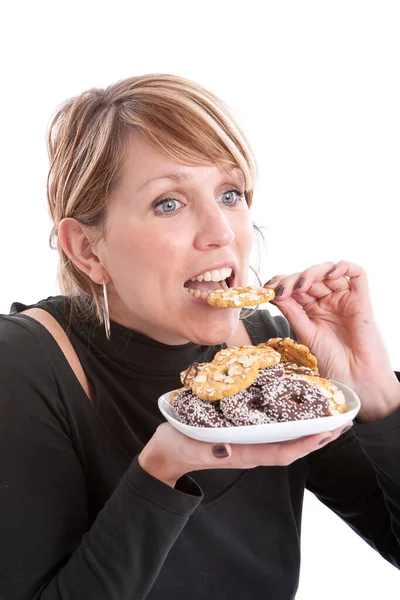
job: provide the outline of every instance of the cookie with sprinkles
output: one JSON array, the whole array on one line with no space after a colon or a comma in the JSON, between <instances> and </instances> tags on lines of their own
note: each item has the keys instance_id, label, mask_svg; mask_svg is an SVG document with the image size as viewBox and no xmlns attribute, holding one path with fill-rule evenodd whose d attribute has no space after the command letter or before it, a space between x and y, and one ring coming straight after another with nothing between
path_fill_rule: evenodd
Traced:
<instances>
[{"instance_id":1,"label":"cookie with sprinkles","mask_svg":"<svg viewBox=\"0 0 400 600\"><path fill-rule=\"evenodd\" d=\"M261 388L253 386L232 396L226 397L220 401L221 412L236 426L259 425L277 422L276 418L265 410L266 406Z\"/></svg>"},{"instance_id":2,"label":"cookie with sprinkles","mask_svg":"<svg viewBox=\"0 0 400 600\"><path fill-rule=\"evenodd\" d=\"M203 401L199 398L189 389L183 389L173 398L172 405L174 410L180 421L188 425L200 427L228 427L234 424L225 416L221 410L218 402L211 402Z\"/></svg>"},{"instance_id":3,"label":"cookie with sprinkles","mask_svg":"<svg viewBox=\"0 0 400 600\"><path fill-rule=\"evenodd\" d=\"M267 385L263 386L262 393L265 405L265 410L270 417L276 419L277 422L284 422L319 418L331 415L329 399L324 395L318 387L302 379L297 379L290 377L284 377L275 384L275 386Z\"/></svg>"},{"instance_id":4,"label":"cookie with sprinkles","mask_svg":"<svg viewBox=\"0 0 400 600\"><path fill-rule=\"evenodd\" d=\"M281 362L275 365L267 368L263 368L259 370L258 375L253 385L257 386L261 386L266 385L271 383L277 379L284 377L285 373L285 367Z\"/></svg>"}]
</instances>

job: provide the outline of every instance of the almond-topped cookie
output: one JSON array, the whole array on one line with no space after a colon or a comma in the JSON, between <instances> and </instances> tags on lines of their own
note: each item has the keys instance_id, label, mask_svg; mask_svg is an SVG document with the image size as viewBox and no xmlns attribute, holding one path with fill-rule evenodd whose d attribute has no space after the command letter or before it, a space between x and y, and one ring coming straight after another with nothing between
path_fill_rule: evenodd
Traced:
<instances>
[{"instance_id":1,"label":"almond-topped cookie","mask_svg":"<svg viewBox=\"0 0 400 600\"><path fill-rule=\"evenodd\" d=\"M207 302L211 305L217 307L226 307L235 308L252 307L270 301L275 297L275 293L273 289L253 285L251 286L220 289L210 293L207 298Z\"/></svg>"},{"instance_id":2,"label":"almond-topped cookie","mask_svg":"<svg viewBox=\"0 0 400 600\"><path fill-rule=\"evenodd\" d=\"M290 362L312 369L318 376L318 360L311 352L307 346L301 344L290 338L271 338L266 343L266 345L271 347L281 354L281 362Z\"/></svg>"},{"instance_id":3,"label":"almond-topped cookie","mask_svg":"<svg viewBox=\"0 0 400 600\"><path fill-rule=\"evenodd\" d=\"M212 362L191 365L187 370L181 373L181 380L184 386L189 386L195 395L205 401L216 401L236 393L250 386L256 379L260 369L273 366L280 362L280 354L268 346L254 346L248 345L246 346L227 348L220 351L216 354Z\"/></svg>"}]
</instances>

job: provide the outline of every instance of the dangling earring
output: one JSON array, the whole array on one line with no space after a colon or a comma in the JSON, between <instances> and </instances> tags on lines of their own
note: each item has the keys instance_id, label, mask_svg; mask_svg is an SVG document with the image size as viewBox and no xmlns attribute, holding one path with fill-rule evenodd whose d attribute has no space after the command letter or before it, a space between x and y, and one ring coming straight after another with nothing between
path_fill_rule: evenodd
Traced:
<instances>
[{"instance_id":1,"label":"dangling earring","mask_svg":"<svg viewBox=\"0 0 400 600\"><path fill-rule=\"evenodd\" d=\"M109 309L108 304L108 300L106 284L105 280L103 278L103 316L106 335L107 339L110 340L111 335L110 326Z\"/></svg>"},{"instance_id":2,"label":"dangling earring","mask_svg":"<svg viewBox=\"0 0 400 600\"><path fill-rule=\"evenodd\" d=\"M240 317L239 318L240 320L244 320L249 317L253 315L259 309L259 305L257 305L253 308L247 308L241 309ZM259 286L262 287L262 284L259 276L257 271L251 266L249 264L249 267L253 272L256 277Z\"/></svg>"}]
</instances>

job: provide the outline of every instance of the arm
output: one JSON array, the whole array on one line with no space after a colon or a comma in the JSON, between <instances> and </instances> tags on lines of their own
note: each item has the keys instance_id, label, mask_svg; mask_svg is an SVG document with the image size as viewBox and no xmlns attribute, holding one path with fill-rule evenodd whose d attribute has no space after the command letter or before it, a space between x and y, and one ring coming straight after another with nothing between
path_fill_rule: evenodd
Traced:
<instances>
[{"instance_id":1,"label":"arm","mask_svg":"<svg viewBox=\"0 0 400 600\"><path fill-rule=\"evenodd\" d=\"M400 410L380 421L368 423L355 423L352 429L331 444L309 456L307 486L321 501L338 515L372 547L391 563L400 569Z\"/></svg>"},{"instance_id":2,"label":"arm","mask_svg":"<svg viewBox=\"0 0 400 600\"><path fill-rule=\"evenodd\" d=\"M276 277L272 285L277 288L276 304L291 324L298 341L308 346L317 357L322 375L346 384L357 393L361 401L361 409L352 431L309 458L308 488L338 514L370 544L395 565L400 565L399 539L400 535L400 480L399 476L400 452L400 385L391 368L387 350L377 327L369 294L367 276L362 268L346 261L335 264L327 263L313 266L300 273Z\"/></svg>"},{"instance_id":3,"label":"arm","mask_svg":"<svg viewBox=\"0 0 400 600\"><path fill-rule=\"evenodd\" d=\"M65 413L58 397L56 384L46 368L42 349L33 336L22 330L18 332L18 339L5 342L4 325L0 322L0 407L0 574L0 597L22 600L40 599L45 600L92 598L99 600L127 600L145 598L169 551L201 499L199 488L187 477L180 478L175 490L155 479L141 468L135 458L93 523L87 521L85 475L72 443Z\"/></svg>"}]
</instances>

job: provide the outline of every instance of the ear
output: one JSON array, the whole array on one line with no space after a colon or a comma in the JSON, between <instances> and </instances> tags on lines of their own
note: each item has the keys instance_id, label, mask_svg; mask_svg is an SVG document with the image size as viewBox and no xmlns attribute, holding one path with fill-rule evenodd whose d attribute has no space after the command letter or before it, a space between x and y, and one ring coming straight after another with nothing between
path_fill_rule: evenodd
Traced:
<instances>
[{"instance_id":1,"label":"ear","mask_svg":"<svg viewBox=\"0 0 400 600\"><path fill-rule=\"evenodd\" d=\"M65 218L61 220L58 229L58 238L65 253L74 264L78 268L90 277L94 283L102 284L104 279L108 283L109 277L98 256L93 249L93 244L94 236L90 234L90 228L83 225L76 219L72 218Z\"/></svg>"}]
</instances>

